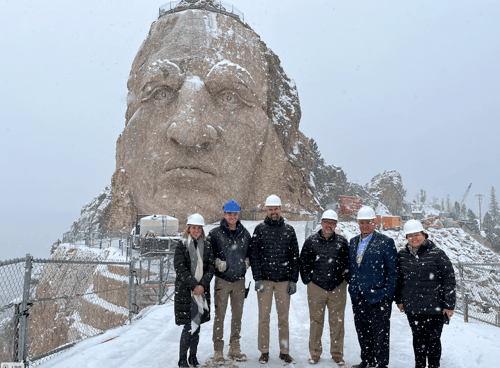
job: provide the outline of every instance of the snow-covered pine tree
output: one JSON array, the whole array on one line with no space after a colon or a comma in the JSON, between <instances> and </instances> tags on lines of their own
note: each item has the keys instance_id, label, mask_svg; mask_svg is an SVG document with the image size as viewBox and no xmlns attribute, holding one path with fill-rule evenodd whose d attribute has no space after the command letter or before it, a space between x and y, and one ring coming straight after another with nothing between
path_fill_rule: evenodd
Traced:
<instances>
[{"instance_id":1,"label":"snow-covered pine tree","mask_svg":"<svg viewBox=\"0 0 500 368\"><path fill-rule=\"evenodd\" d=\"M499 204L496 197L495 188L493 187L491 188L490 197L490 202L488 207L488 211L491 217L495 224L500 226L500 211Z\"/></svg>"}]
</instances>

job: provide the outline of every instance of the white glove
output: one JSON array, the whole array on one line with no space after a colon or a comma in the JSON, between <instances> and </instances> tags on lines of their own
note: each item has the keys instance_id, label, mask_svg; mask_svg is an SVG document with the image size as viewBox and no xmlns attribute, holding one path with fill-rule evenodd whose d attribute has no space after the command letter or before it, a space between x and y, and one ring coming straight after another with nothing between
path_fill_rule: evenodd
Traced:
<instances>
[{"instance_id":1,"label":"white glove","mask_svg":"<svg viewBox=\"0 0 500 368\"><path fill-rule=\"evenodd\" d=\"M227 268L227 264L226 261L223 261L218 258L216 258L215 263L216 268L220 271L218 272L225 272Z\"/></svg>"}]
</instances>

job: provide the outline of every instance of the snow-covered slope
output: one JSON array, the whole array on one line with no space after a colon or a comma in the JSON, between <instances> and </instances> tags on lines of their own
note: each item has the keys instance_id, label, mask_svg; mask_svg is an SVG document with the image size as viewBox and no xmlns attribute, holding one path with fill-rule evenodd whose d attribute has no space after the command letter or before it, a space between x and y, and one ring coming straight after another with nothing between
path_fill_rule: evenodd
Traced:
<instances>
[{"instance_id":1,"label":"snow-covered slope","mask_svg":"<svg viewBox=\"0 0 500 368\"><path fill-rule=\"evenodd\" d=\"M137 368L141 367L156 368L177 367L178 349L181 327L174 325L173 306L170 301L167 305L149 307L143 311L132 324L111 330L100 336L88 339L39 366L45 368L64 368L68 367L89 368L105 367L110 368ZM443 345L442 368L482 367L486 368L498 366L498 356L500 356L500 329L489 325L463 322L462 316L456 314L449 325L444 327L442 339ZM488 262L498 261L498 257L459 229L432 230L430 236L445 250L453 261ZM300 282L297 293L292 297L290 312L290 353L296 360L295 367L307 367L308 351L309 317L307 303L306 287ZM394 305L391 323L391 355L389 368L405 368L413 366L413 354L410 329L405 316ZM243 351L250 359L246 362L236 364L240 368L258 367L257 332L258 316L257 298L252 284L252 289L245 303L241 345ZM348 299L345 322L345 360L350 365L358 363L360 351L354 326L351 305ZM212 321L202 325L198 356L203 363L213 354L212 331ZM271 318L271 336L270 361L267 367L274 368L284 366L278 358L279 350L276 312L273 310ZM336 367L328 354L329 340L328 327L326 323L323 338L324 353L317 367ZM339 231L349 239L359 232L356 223L339 223ZM290 222L296 230L300 245L304 242L306 222ZM394 232L385 232L394 238L400 247L403 243L403 236ZM226 339L230 326L230 310L225 319ZM251 233L259 222L255 221L245 223ZM250 269L247 275L247 281L252 280ZM209 225L207 230L216 225Z\"/></svg>"}]
</instances>

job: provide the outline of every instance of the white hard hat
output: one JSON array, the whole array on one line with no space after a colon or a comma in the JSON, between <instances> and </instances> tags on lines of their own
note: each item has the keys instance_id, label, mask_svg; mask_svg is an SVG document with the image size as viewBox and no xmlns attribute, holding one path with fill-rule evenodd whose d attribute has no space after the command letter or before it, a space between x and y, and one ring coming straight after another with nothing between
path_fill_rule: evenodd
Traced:
<instances>
[{"instance_id":1,"label":"white hard hat","mask_svg":"<svg viewBox=\"0 0 500 368\"><path fill-rule=\"evenodd\" d=\"M363 206L358 212L357 216L357 220L371 219L375 219L376 217L375 212L372 208L367 206Z\"/></svg>"},{"instance_id":2,"label":"white hard hat","mask_svg":"<svg viewBox=\"0 0 500 368\"><path fill-rule=\"evenodd\" d=\"M419 232L424 232L424 230L422 224L418 221L413 219L408 221L407 221L404 226L404 231L406 235Z\"/></svg>"},{"instance_id":3,"label":"white hard hat","mask_svg":"<svg viewBox=\"0 0 500 368\"><path fill-rule=\"evenodd\" d=\"M333 220L338 221L338 217L337 213L333 210L326 210L322 215L321 220L325 219L329 219Z\"/></svg>"},{"instance_id":4,"label":"white hard hat","mask_svg":"<svg viewBox=\"0 0 500 368\"><path fill-rule=\"evenodd\" d=\"M271 196L267 197L265 204L265 206L281 206L281 202L280 198L276 195L269 195Z\"/></svg>"},{"instance_id":5,"label":"white hard hat","mask_svg":"<svg viewBox=\"0 0 500 368\"><path fill-rule=\"evenodd\" d=\"M187 225L196 225L205 226L204 218L198 213L195 213L188 217L187 221Z\"/></svg>"}]
</instances>

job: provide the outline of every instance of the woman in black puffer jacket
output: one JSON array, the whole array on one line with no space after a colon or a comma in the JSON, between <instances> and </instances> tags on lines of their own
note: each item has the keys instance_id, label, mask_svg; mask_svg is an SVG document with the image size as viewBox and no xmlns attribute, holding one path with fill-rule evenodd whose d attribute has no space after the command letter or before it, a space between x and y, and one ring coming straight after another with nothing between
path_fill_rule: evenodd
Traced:
<instances>
[{"instance_id":1,"label":"woman in black puffer jacket","mask_svg":"<svg viewBox=\"0 0 500 368\"><path fill-rule=\"evenodd\" d=\"M199 363L196 356L201 324L210 320L210 283L214 273L214 261L212 248L209 242L205 240L204 227L204 218L197 213L189 217L187 223L188 227L184 235L185 239L179 242L176 248L174 258L174 265L176 273L174 308L176 325L184 325L180 340L179 367L198 367ZM187 355L189 349L189 360Z\"/></svg>"},{"instance_id":2,"label":"woman in black puffer jacket","mask_svg":"<svg viewBox=\"0 0 500 368\"><path fill-rule=\"evenodd\" d=\"M419 221L411 220L406 223L404 229L409 243L398 252L398 267L399 277L395 296L395 300L400 310L405 312L412 330L415 361L415 368L425 368L427 363L429 368L440 368L441 346L440 339L444 321L449 319L453 316L455 304L455 279L453 267L447 255L430 240Z\"/></svg>"}]
</instances>

